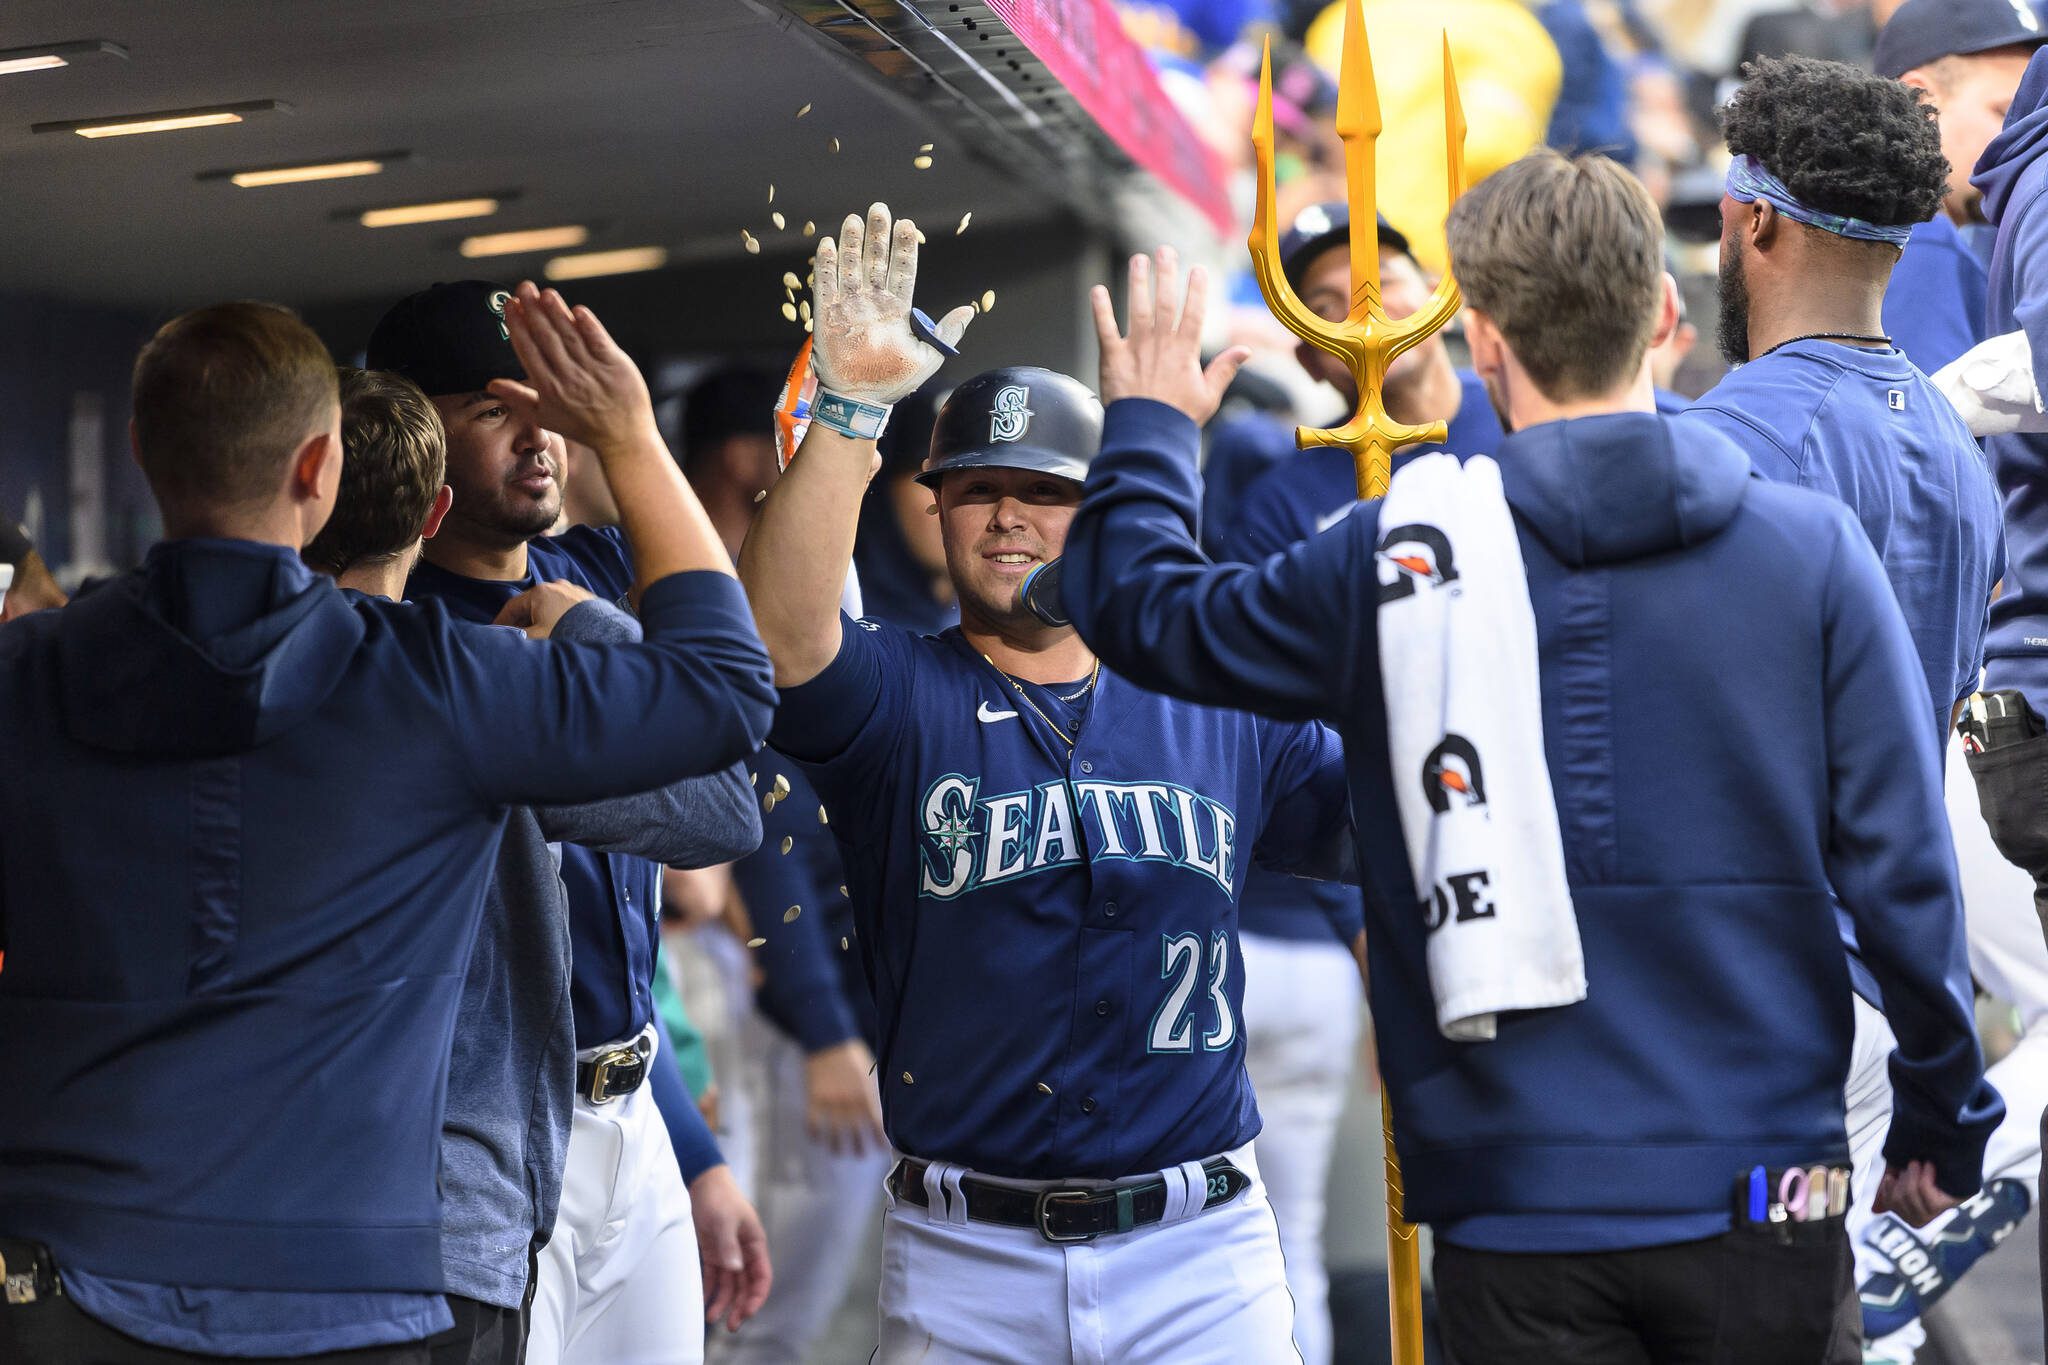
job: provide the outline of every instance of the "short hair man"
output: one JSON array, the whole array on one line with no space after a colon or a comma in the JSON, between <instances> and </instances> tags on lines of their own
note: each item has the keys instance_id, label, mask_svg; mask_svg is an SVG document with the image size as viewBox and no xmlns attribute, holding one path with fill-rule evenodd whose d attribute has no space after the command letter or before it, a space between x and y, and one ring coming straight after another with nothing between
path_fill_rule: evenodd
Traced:
<instances>
[{"instance_id":1,"label":"short hair man","mask_svg":"<svg viewBox=\"0 0 2048 1365\"><path fill-rule=\"evenodd\" d=\"M757 848L762 826L742 763L721 773L682 781L651 793L567 806L513 808L486 893L484 921L462 981L442 1135L443 1257L455 1327L434 1339L435 1362L512 1365L525 1357L530 1254L550 1239L560 1198L577 1071L570 1005L568 905L559 877L559 842L574 841L689 868L725 862ZM444 481L445 435L437 409L413 384L399 376L348 368L340 374L344 466L334 514L301 556L346 589L397 601L426 540L437 531L453 496ZM508 615L533 620L528 636L597 644L638 641L640 627L625 611L569 584L550 582L507 605ZM596 453L584 446L588 473L596 473ZM595 378L623 381L623 370Z\"/></svg>"},{"instance_id":2,"label":"short hair man","mask_svg":"<svg viewBox=\"0 0 2048 1365\"><path fill-rule=\"evenodd\" d=\"M1334 446L1297 450L1293 426L1254 412L1220 425L1211 439L1205 470L1205 543L1217 558L1248 561L1293 544L1343 514L1357 499L1350 458ZM1503 433L1478 376L1455 367L1443 338L1433 335L1394 360L1381 393L1392 418L1407 423L1447 422L1445 445L1417 444L1397 453L1400 463L1443 448L1464 455L1493 453ZM1283 272L1304 304L1329 321L1343 320L1351 309L1349 210L1343 203L1325 203L1302 210L1281 238ZM1376 223L1383 305L1391 317L1405 317L1427 302L1432 286L1404 236L1381 216ZM1357 403L1356 383L1341 360L1305 342L1296 343L1295 358L1311 377L1332 386L1349 409Z\"/></svg>"},{"instance_id":3,"label":"short hair man","mask_svg":"<svg viewBox=\"0 0 2048 1365\"><path fill-rule=\"evenodd\" d=\"M693 1360L701 1349L702 1289L729 1322L757 1310L768 1285L766 1250L755 1213L742 1197L675 1065L653 1055L659 1031L652 1000L661 867L648 858L565 843L561 871L571 907L571 992L578 1052L592 1083L579 1085L557 1232L542 1251L530 1341L534 1360L608 1361L650 1351ZM545 581L563 580L609 600L621 600L636 575L635 560L617 528L578 527L548 539L561 507L562 443L578 434L550 429L533 406L509 401L494 380L524 373L503 316L510 292L486 281L436 285L399 301L379 322L366 349L369 364L411 378L436 406L448 433L447 474L455 502L407 583L410 597L441 602L452 615L491 622L521 593ZM650 405L636 404L628 419L644 441L660 445ZM724 566L731 564L693 494L691 507ZM633 525L629 491L610 480L620 514ZM618 1208L626 1209L615 1233L607 1233Z\"/></svg>"},{"instance_id":4,"label":"short hair man","mask_svg":"<svg viewBox=\"0 0 2048 1365\"><path fill-rule=\"evenodd\" d=\"M361 1351L363 1360L417 1360L420 1340L446 1327L438 1178L448 1039L506 806L618 796L724 766L754 747L772 704L763 655L723 556L659 445L621 437L615 415L547 393L542 409L598 446L616 482L638 492L643 646L546 646L432 613L342 596L298 557L329 519L343 467L335 366L316 336L285 309L242 302L188 312L157 331L135 363L133 442L167 530L142 568L0 632L0 712L10 716L0 768L0 1026L20 1047L0 1065L0 1242L11 1289L0 1315L0 1358L181 1360ZM578 326L579 345L605 346L593 322Z\"/></svg>"},{"instance_id":5,"label":"short hair man","mask_svg":"<svg viewBox=\"0 0 2048 1365\"><path fill-rule=\"evenodd\" d=\"M1234 908L1246 865L1255 857L1321 874L1343 820L1341 757L1325 730L1170 702L1101 669L1070 627L1048 623L1023 600L1024 578L1056 558L1099 434L1099 404L1077 380L1032 366L1001 367L961 383L939 412L923 481L935 492L962 624L935 637L844 615L837 608L881 420L942 363L910 326L919 234L878 203L820 245L815 268L819 393L803 444L772 488L741 555L741 570L777 662L785 726L773 741L811 773L846 862L861 956L875 999L884 1127L898 1153L885 1219L879 1362L1000 1359L1242 1362L1285 1358L1292 1317L1276 1228L1255 1173L1256 1106L1244 1072ZM939 322L939 336L955 342L973 313L960 308ZM1069 1243L1085 1242L1088 1274L1072 1275Z\"/></svg>"},{"instance_id":6,"label":"short hair man","mask_svg":"<svg viewBox=\"0 0 2048 1365\"><path fill-rule=\"evenodd\" d=\"M1919 1222L1972 1191L2000 1101L1981 1079L1952 855L1926 837L1944 818L1932 745L1898 742L1925 727L1923 691L1906 629L1867 538L1837 502L1753 479L1744 453L1698 423L1654 415L1646 349L1675 319L1655 206L1613 162L1538 152L1484 180L1455 205L1447 228L1475 363L1512 428L1497 460L1414 465L1337 526L1257 566L1208 566L1192 542L1196 472L1168 439L1203 396L1194 310L1175 327L1174 289L1126 340L1098 299L1109 419L1083 507L1067 540L1065 600L1086 640L1149 683L1197 701L1332 719L1345 739L1368 913L1372 1003L1410 1218L1433 1226L1438 1315L1451 1359L1814 1361L1839 1337L1851 1275L1845 1233L1825 1205L1795 1236L1736 1196L1808 1207L1787 1171L1846 1160L1841 1084L1852 1043L1833 898L1848 906L1895 1015L1899 1084L1883 1195ZM1491 1042L1452 1042L1431 959L1529 929L1532 880L1483 902L1456 875L1458 918L1414 913L1442 839L1489 839L1496 870L1544 856L1537 830L1548 819L1586 967L1577 1003L1497 1012ZM1483 782L1468 744L1407 702L1424 682L1436 686L1498 741ZM1454 624L1467 607L1529 623L1460 653ZM1541 723L1503 731L1493 714L1534 707ZM1509 780L1510 739L1533 751ZM1773 1272L1758 1280L1745 1269L1768 1247ZM1411 518L1431 489L1439 525ZM1430 756L1393 772L1391 753Z\"/></svg>"},{"instance_id":7,"label":"short hair man","mask_svg":"<svg viewBox=\"0 0 2048 1365\"><path fill-rule=\"evenodd\" d=\"M1919 91L1936 112L1947 175L1940 211L1916 223L1893 272L1884 300L1883 327L1918 368L1931 375L1984 339L1987 278L1981 255L1964 233L1983 224L1979 192L1969 183L1973 167L2001 127L2031 55L2048 39L2048 32L2033 0L1909 0L1884 21L1872 60L1876 73ZM1834 135L1853 124L1840 109L1814 108L1803 113Z\"/></svg>"},{"instance_id":8,"label":"short hair man","mask_svg":"<svg viewBox=\"0 0 2048 1365\"><path fill-rule=\"evenodd\" d=\"M1763 477L1827 493L1850 506L1879 556L1915 643L1929 700L1920 738L1941 755L1962 700L1979 687L1991 590L2003 572L2003 537L1997 495L1981 452L1954 407L1884 332L1879 312L1905 230L1935 210L1946 169L1933 119L1912 89L1840 63L1759 59L1723 115L1728 147L1737 156L1721 206L1722 348L1736 368L1689 411L1746 450ZM1867 1237L1891 1100L1884 1064L1892 1049L1879 995L1847 922L1842 928L1857 996L1858 1066L1848 1079L1849 1127L1858 1195L1848 1221L1862 1281L1892 1268ZM1896 1303L1871 1321L1873 1338L1915 1316ZM1837 134L1844 125L1869 131L1868 145L1844 143ZM1910 1359L1920 1328L1884 1349ZM1986 1206L1986 1233L2005 1222L2000 1210ZM1961 1245L1970 1225L1966 1213L1948 1234Z\"/></svg>"},{"instance_id":9,"label":"short hair man","mask_svg":"<svg viewBox=\"0 0 2048 1365\"><path fill-rule=\"evenodd\" d=\"M1331 1351L1328 1283L1321 1247L1333 1149L1362 1016L1358 970L1348 945L1331 936L1331 915L1356 889L1255 867L1249 872L1239 913L1245 964L1247 1067L1267 1121L1261 1148L1262 1168L1278 1220L1296 1309L1295 1339L1307 1365L1327 1365ZM1252 563L1307 538L1348 514L1358 501L1350 452L1338 447L1294 448L1294 427L1252 416L1221 428L1214 439L1204 477L1213 557ZM1440 450L1464 456L1493 454L1505 434L1479 375L1455 367L1443 338L1434 334L1396 359L1387 373L1383 400L1397 422L1446 421L1446 443L1409 445L1394 454L1395 468ZM1281 240L1283 271L1305 305L1331 322L1348 316L1352 297L1348 207L1334 202L1303 210ZM1382 218L1377 222L1382 299L1389 315L1403 318L1425 304L1432 288L1405 237ZM1284 452L1235 497L1225 489L1236 444L1259 432ZM1304 342L1294 348L1301 367L1355 405L1356 383L1341 360Z\"/></svg>"}]
</instances>

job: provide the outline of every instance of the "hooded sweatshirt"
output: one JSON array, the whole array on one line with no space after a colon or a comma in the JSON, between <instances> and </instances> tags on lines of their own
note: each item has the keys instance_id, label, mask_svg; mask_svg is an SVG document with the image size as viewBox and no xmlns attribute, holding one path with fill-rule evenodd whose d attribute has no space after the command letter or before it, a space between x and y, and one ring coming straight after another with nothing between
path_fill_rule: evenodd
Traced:
<instances>
[{"instance_id":1,"label":"hooded sweatshirt","mask_svg":"<svg viewBox=\"0 0 2048 1365\"><path fill-rule=\"evenodd\" d=\"M1710 1236L1730 1228L1734 1175L1750 1167L1847 1160L1841 1085L1851 1057L1852 1005L1830 894L1854 917L1898 1037L1889 1160L1932 1159L1940 1185L1960 1198L1978 1188L1983 1148L2004 1107L1981 1073L1953 852L1925 835L1945 820L1932 746L1899 742L1924 731L1925 689L1910 637L1863 529L1839 502L1753 478L1746 455L1718 434L1686 421L1632 412L1545 424L1509 435L1498 456L1537 624L1545 749L1588 974L1587 999L1568 1007L1504 1014L1493 1042L1451 1043L1437 1031L1426 966L1426 930L1402 837L1392 785L1422 776L1390 773L1377 629L1379 502L1369 502L1322 534L1257 566L1207 564L1191 539L1198 496L1191 422L1158 402L1115 402L1065 549L1065 605L1107 666L1186 699L1331 721L1343 735L1366 894L1370 989L1410 1217L1454 1243L1488 1250L1576 1252L1656 1245Z\"/></svg>"},{"instance_id":2,"label":"hooded sweatshirt","mask_svg":"<svg viewBox=\"0 0 2048 1365\"><path fill-rule=\"evenodd\" d=\"M579 802L647 790L734 762L761 743L773 702L770 670L736 581L715 573L674 574L642 594L646 644L605 648L529 641L517 632L458 624L443 609L349 599L280 546L192 539L156 546L145 564L71 604L0 629L0 981L0 1224L88 1274L155 1284L279 1291L443 1290L437 1170L455 1012L507 806Z\"/></svg>"},{"instance_id":3,"label":"hooded sweatshirt","mask_svg":"<svg viewBox=\"0 0 2048 1365\"><path fill-rule=\"evenodd\" d=\"M2048 54L2044 47L2031 60L2001 130L1978 161L1971 183L1982 193L1984 213L1997 226L1989 270L1986 335L1999 336L2023 328L2033 349L2036 387L2048 392L2048 206L2042 198L2048 184ZM1984 686L2022 689L2035 709L2048 715L2048 434L2014 434L1988 438L1985 445L2003 502L2008 566L2001 595L1991 608Z\"/></svg>"}]
</instances>

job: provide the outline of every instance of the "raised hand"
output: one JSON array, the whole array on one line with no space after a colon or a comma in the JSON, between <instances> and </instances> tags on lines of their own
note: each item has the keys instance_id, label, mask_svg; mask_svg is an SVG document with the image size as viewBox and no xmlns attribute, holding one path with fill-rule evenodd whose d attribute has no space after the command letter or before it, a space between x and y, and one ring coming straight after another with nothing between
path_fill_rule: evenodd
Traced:
<instances>
[{"instance_id":1,"label":"raised hand","mask_svg":"<svg viewBox=\"0 0 2048 1365\"><path fill-rule=\"evenodd\" d=\"M1129 333L1120 332L1107 288L1097 285L1091 291L1091 302L1101 348L1100 396L1105 405L1122 398L1149 398L1176 408L1201 425L1214 414L1228 385L1250 353L1248 348L1235 345L1215 357L1205 369L1201 362L1201 331L1207 303L1208 276L1200 265L1190 271L1183 308L1176 252L1162 245L1157 254L1156 278L1153 260L1141 254L1131 258L1129 281Z\"/></svg>"},{"instance_id":2,"label":"raised hand","mask_svg":"<svg viewBox=\"0 0 2048 1365\"><path fill-rule=\"evenodd\" d=\"M917 228L909 219L893 222L886 204L871 205L865 223L856 214L845 217L837 244L829 236L820 240L813 268L813 354L821 390L885 407L914 392L942 365L945 355L917 336L909 324L919 252ZM974 315L973 307L966 304L949 312L934 328L948 345L957 345Z\"/></svg>"},{"instance_id":3,"label":"raised hand","mask_svg":"<svg viewBox=\"0 0 2048 1365\"><path fill-rule=\"evenodd\" d=\"M640 372L587 307L570 308L557 290L539 290L531 281L521 283L507 304L505 318L510 340L528 375L525 383L508 379L492 380L488 390L524 416L564 436L595 448L601 459L654 430L654 417L648 389Z\"/></svg>"}]
</instances>

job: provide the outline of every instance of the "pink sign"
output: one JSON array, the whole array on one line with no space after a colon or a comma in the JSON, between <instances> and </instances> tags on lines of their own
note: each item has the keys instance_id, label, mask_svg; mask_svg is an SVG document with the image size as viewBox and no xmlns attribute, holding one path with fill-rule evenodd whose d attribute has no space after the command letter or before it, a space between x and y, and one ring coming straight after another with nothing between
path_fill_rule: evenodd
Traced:
<instances>
[{"instance_id":1,"label":"pink sign","mask_svg":"<svg viewBox=\"0 0 2048 1365\"><path fill-rule=\"evenodd\" d=\"M1201 211L1223 236L1237 229L1218 162L1166 97L1142 49L1124 33L1108 0L986 0L990 7L1068 90L1101 128L1136 162Z\"/></svg>"}]
</instances>

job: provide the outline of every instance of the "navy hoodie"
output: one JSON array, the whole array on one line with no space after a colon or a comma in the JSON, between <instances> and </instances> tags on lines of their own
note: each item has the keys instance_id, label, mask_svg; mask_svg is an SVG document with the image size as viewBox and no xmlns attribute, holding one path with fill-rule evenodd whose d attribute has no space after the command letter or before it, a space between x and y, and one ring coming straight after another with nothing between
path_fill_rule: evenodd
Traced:
<instances>
[{"instance_id":1,"label":"navy hoodie","mask_svg":"<svg viewBox=\"0 0 2048 1365\"><path fill-rule=\"evenodd\" d=\"M1551 423L1509 435L1498 455L1538 629L1545 749L1586 961L1588 998L1568 1007L1504 1015L1494 1042L1453 1044L1438 1033L1426 967L1426 931L1398 822L1389 761L1377 635L1379 502L1258 566L1208 564L1191 539L1199 495L1185 416L1154 401L1113 403L1065 551L1065 604L1104 663L1161 692L1291 718L1324 717L1343 734L1365 884L1371 997L1410 1217L1458 1244L1499 1250L1582 1251L1689 1241L1730 1227L1734 1176L1751 1165L1846 1161L1842 1083L1852 1051L1852 1004L1830 893L1854 916L1898 1039L1889 1160L1932 1159L1941 1187L1960 1197L1979 1187L1983 1146L2004 1108L1981 1074L1953 851L1927 832L1946 827L1933 748L1899 741L1924 730L1925 690L1910 637L1870 543L1849 511L1829 498L1755 479L1741 450L1698 424L1634 412Z\"/></svg>"},{"instance_id":2,"label":"navy hoodie","mask_svg":"<svg viewBox=\"0 0 2048 1365\"><path fill-rule=\"evenodd\" d=\"M762 742L774 701L769 666L736 581L718 573L675 574L642 594L642 646L538 645L517 632L453 622L444 609L349 599L281 547L195 539L156 546L142 568L0 635L0 949L0 1233L48 1242L61 1262L97 1275L161 1284L261 1290L442 1290L437 1174L446 1074L459 993L507 807L624 796L729 765Z\"/></svg>"},{"instance_id":3,"label":"navy hoodie","mask_svg":"<svg viewBox=\"0 0 2048 1365\"><path fill-rule=\"evenodd\" d=\"M1986 335L1998 336L2023 328L2032 346L2035 386L2048 393L2048 206L2043 197L2048 184L2048 47L2034 54L2008 112L2004 128L1981 156L1971 183L1982 192L1984 213L1997 226L1991 260ZM1986 687L2024 690L2035 709L2048 715L2048 434L2015 434L1988 438L1985 443L2003 502L2008 564L2001 595L1991 608L1986 654Z\"/></svg>"}]
</instances>

